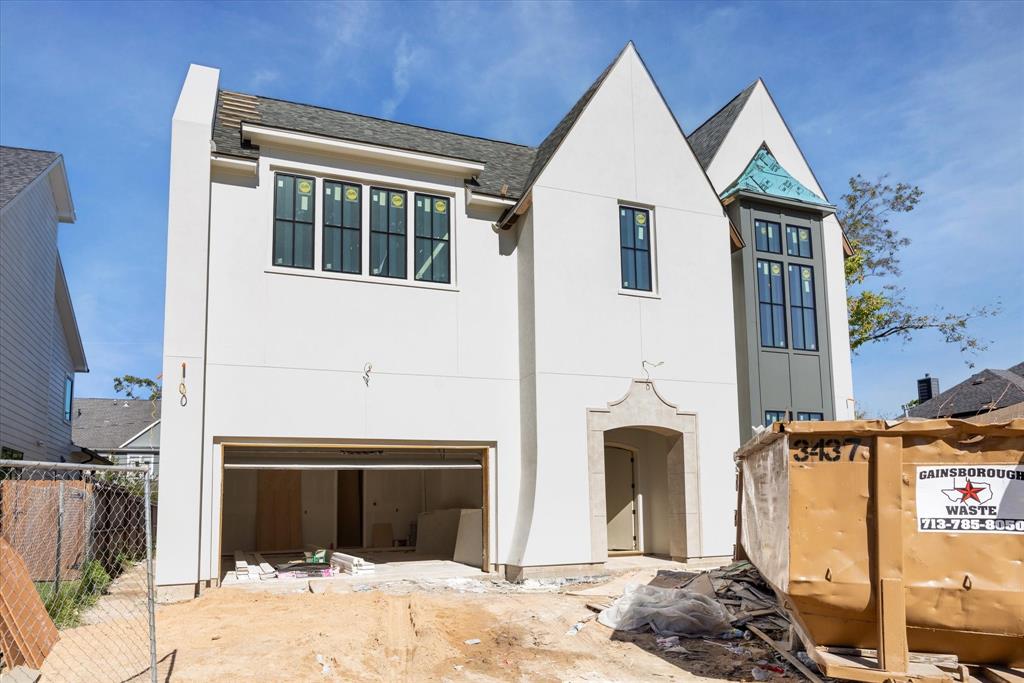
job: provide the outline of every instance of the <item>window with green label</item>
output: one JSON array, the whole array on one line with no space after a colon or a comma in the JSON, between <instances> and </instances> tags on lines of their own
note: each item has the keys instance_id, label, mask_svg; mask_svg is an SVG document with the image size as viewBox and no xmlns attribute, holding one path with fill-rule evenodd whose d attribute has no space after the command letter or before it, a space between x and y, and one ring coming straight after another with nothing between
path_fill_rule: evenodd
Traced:
<instances>
[{"instance_id":1,"label":"window with green label","mask_svg":"<svg viewBox=\"0 0 1024 683\"><path fill-rule=\"evenodd\" d=\"M805 258L812 258L811 232L810 228L788 225L786 226L787 240L787 255L794 256Z\"/></svg>"},{"instance_id":2,"label":"window with green label","mask_svg":"<svg viewBox=\"0 0 1024 683\"><path fill-rule=\"evenodd\" d=\"M379 188L370 188L370 275L394 278L407 278L407 246L406 225L407 219L406 192Z\"/></svg>"},{"instance_id":3,"label":"window with green label","mask_svg":"<svg viewBox=\"0 0 1024 683\"><path fill-rule=\"evenodd\" d=\"M767 410L765 413L764 425L769 426L776 422L785 422L787 411Z\"/></svg>"},{"instance_id":4,"label":"window with green label","mask_svg":"<svg viewBox=\"0 0 1024 683\"><path fill-rule=\"evenodd\" d=\"M323 222L323 270L327 271L357 274L361 272L361 186L339 182L324 180Z\"/></svg>"},{"instance_id":5,"label":"window with green label","mask_svg":"<svg viewBox=\"0 0 1024 683\"><path fill-rule=\"evenodd\" d=\"M275 179L274 227L272 263L277 266L313 269L314 265L314 226L315 182L313 178L277 173Z\"/></svg>"},{"instance_id":6,"label":"window with green label","mask_svg":"<svg viewBox=\"0 0 1024 683\"><path fill-rule=\"evenodd\" d=\"M651 238L650 211L620 205L619 210L621 277L622 289L652 291L651 254L650 244Z\"/></svg>"},{"instance_id":7,"label":"window with green label","mask_svg":"<svg viewBox=\"0 0 1024 683\"><path fill-rule=\"evenodd\" d=\"M787 344L785 314L785 300L782 270L783 266L780 262L758 259L756 265L760 323L760 342L762 347L777 348L786 348Z\"/></svg>"},{"instance_id":8,"label":"window with green label","mask_svg":"<svg viewBox=\"0 0 1024 683\"><path fill-rule=\"evenodd\" d=\"M823 414L819 412L797 412L797 421L823 421Z\"/></svg>"},{"instance_id":9,"label":"window with green label","mask_svg":"<svg viewBox=\"0 0 1024 683\"><path fill-rule=\"evenodd\" d=\"M781 254L782 248L781 227L779 223L761 220L755 220L755 246L757 251Z\"/></svg>"},{"instance_id":10,"label":"window with green label","mask_svg":"<svg viewBox=\"0 0 1024 683\"><path fill-rule=\"evenodd\" d=\"M451 200L445 197L416 194L414 212L415 257L414 261L415 279L421 281L444 283L451 283L450 217L451 209Z\"/></svg>"},{"instance_id":11,"label":"window with green label","mask_svg":"<svg viewBox=\"0 0 1024 683\"><path fill-rule=\"evenodd\" d=\"M814 285L814 275L812 266L808 266L789 264L788 269L789 277L791 326L794 349L818 351L816 324Z\"/></svg>"}]
</instances>

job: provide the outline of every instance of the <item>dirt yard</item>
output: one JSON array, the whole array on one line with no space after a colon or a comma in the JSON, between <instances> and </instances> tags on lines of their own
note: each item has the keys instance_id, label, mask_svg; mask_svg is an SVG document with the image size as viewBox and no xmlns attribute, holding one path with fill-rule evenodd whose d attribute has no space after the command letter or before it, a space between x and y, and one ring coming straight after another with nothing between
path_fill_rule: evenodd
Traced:
<instances>
[{"instance_id":1,"label":"dirt yard","mask_svg":"<svg viewBox=\"0 0 1024 683\"><path fill-rule=\"evenodd\" d=\"M422 590L414 587L398 593L384 588L365 592L279 595L232 589L211 590L192 602L161 607L158 611L159 654L162 680L180 681L262 680L325 681L548 681L753 680L751 668L759 661L775 664L764 643L745 641L716 643L698 639L682 639L688 654L660 650L652 634L618 634L591 619L575 636L566 633L578 621L592 614L585 604L595 599L558 592L466 592L458 590ZM775 681L797 680L788 674L771 674ZM725 649L742 646L745 657ZM470 639L480 639L479 644L465 644Z\"/></svg>"}]
</instances>

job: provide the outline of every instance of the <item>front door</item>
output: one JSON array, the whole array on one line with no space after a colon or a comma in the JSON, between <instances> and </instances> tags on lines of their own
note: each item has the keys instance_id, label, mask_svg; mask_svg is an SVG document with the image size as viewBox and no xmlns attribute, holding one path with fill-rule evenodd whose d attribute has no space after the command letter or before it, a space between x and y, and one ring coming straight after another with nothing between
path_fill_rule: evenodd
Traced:
<instances>
[{"instance_id":1,"label":"front door","mask_svg":"<svg viewBox=\"0 0 1024 683\"><path fill-rule=\"evenodd\" d=\"M605 447L605 479L608 544L609 551L635 551L637 547L636 530L634 464L633 454L629 451L614 447Z\"/></svg>"}]
</instances>

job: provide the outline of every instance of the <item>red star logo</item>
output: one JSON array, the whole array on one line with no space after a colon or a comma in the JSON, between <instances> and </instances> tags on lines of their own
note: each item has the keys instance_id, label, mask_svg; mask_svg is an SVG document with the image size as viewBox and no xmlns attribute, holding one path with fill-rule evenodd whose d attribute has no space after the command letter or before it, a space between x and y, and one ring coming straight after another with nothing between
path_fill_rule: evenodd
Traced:
<instances>
[{"instance_id":1,"label":"red star logo","mask_svg":"<svg viewBox=\"0 0 1024 683\"><path fill-rule=\"evenodd\" d=\"M953 489L962 494L961 502L965 502L969 499L972 499L980 503L981 503L980 499L977 494L985 489L983 488L976 488L968 479L964 488L955 488Z\"/></svg>"}]
</instances>

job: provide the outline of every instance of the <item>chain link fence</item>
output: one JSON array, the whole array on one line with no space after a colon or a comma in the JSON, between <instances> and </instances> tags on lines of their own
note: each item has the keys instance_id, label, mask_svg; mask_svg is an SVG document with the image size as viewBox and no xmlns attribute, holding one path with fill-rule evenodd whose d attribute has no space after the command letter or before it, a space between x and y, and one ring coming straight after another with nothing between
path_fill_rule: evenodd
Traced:
<instances>
[{"instance_id":1,"label":"chain link fence","mask_svg":"<svg viewBox=\"0 0 1024 683\"><path fill-rule=\"evenodd\" d=\"M156 681L155 594L153 575L153 536L156 501L155 481L148 467L103 466L0 460L0 680L38 671L44 681Z\"/></svg>"}]
</instances>

